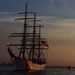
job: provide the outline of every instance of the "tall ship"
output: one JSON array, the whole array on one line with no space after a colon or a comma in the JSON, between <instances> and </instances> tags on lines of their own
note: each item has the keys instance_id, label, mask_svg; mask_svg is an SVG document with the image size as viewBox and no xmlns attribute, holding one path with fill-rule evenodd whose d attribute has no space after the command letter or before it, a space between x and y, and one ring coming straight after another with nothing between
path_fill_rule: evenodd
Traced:
<instances>
[{"instance_id":1,"label":"tall ship","mask_svg":"<svg viewBox=\"0 0 75 75\"><path fill-rule=\"evenodd\" d=\"M16 70L20 70L33 71L37 71L44 70L47 64L47 61L45 57L46 54L45 51L48 50L49 46L47 43L46 39L41 36L41 28L45 26L40 25L42 24L38 24L36 23L42 20L37 20L36 15L36 13L34 12L29 12L27 9L27 2L25 5L25 12L17 13L20 14L24 14L24 18L19 18L14 20L24 20L24 23L23 32L19 33L12 33L10 34L12 35L8 36L12 38L17 37L14 39L21 38L20 43L16 42L17 43L11 43L6 46L8 47L7 50L11 58L11 60L15 65ZM18 54L17 56L14 52L13 54L13 51L12 47L15 47L16 46L18 50Z\"/></svg>"}]
</instances>

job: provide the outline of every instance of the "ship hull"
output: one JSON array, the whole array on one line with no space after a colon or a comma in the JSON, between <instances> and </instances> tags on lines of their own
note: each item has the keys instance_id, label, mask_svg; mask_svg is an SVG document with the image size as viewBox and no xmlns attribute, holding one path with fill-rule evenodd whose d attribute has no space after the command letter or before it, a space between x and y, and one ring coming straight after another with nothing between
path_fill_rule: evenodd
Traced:
<instances>
[{"instance_id":1,"label":"ship hull","mask_svg":"<svg viewBox=\"0 0 75 75\"><path fill-rule=\"evenodd\" d=\"M8 51L11 57L11 61L14 63L16 70L20 70L33 71L39 71L44 70L46 66L46 62L40 62L39 64L37 63L38 62L34 63L32 61L20 58L15 56L10 50L9 48ZM15 59L12 59L13 58Z\"/></svg>"},{"instance_id":2,"label":"ship hull","mask_svg":"<svg viewBox=\"0 0 75 75\"><path fill-rule=\"evenodd\" d=\"M15 64L16 70L20 70L31 71L41 71L45 69L46 65L46 63L39 64L35 63L33 63L33 62L29 60L26 60L20 59L19 58L15 60Z\"/></svg>"},{"instance_id":3,"label":"ship hull","mask_svg":"<svg viewBox=\"0 0 75 75\"><path fill-rule=\"evenodd\" d=\"M45 69L46 65L46 63L39 64L35 63L32 63L32 61L27 60L27 70L30 71L40 71Z\"/></svg>"}]
</instances>

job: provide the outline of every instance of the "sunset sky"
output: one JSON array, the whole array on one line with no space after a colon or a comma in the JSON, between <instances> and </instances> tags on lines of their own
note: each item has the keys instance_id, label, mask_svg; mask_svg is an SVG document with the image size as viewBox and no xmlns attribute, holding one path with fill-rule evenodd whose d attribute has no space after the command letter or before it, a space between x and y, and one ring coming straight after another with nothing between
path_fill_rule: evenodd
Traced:
<instances>
[{"instance_id":1,"label":"sunset sky","mask_svg":"<svg viewBox=\"0 0 75 75\"><path fill-rule=\"evenodd\" d=\"M64 66L68 65L75 66L75 0L0 0L0 63L4 62L8 62L10 61L10 57L7 51L7 47L6 46L9 42L10 44L10 39L8 37L11 33L16 32L22 32L23 30L22 31L23 25L23 21L15 21L15 18L17 18L21 17L21 15L17 15L18 12L21 12L25 10L25 4L27 1L28 5L28 11L33 11L37 13L37 18L42 20L41 24L44 25L44 29L42 29L42 36L46 38L48 40L49 48L48 53L46 53L47 55L47 59L48 65L57 66Z\"/></svg>"}]
</instances>

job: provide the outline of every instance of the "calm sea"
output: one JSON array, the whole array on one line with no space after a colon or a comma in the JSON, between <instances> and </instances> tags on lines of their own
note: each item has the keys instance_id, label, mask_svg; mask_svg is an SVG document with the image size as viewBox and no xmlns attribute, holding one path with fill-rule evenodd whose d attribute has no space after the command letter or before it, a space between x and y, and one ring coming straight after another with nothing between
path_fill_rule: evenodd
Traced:
<instances>
[{"instance_id":1,"label":"calm sea","mask_svg":"<svg viewBox=\"0 0 75 75\"><path fill-rule=\"evenodd\" d=\"M18 71L14 71L12 67L0 67L0 75L75 75L75 68L73 68L70 70L67 68L53 68L47 67L44 71L36 72L30 72Z\"/></svg>"}]
</instances>

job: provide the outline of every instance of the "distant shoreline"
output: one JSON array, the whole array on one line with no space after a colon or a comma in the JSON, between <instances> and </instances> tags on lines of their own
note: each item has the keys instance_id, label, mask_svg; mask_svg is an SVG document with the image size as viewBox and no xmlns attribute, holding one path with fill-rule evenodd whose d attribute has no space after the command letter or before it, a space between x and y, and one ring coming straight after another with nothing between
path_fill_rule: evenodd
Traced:
<instances>
[{"instance_id":1,"label":"distant shoreline","mask_svg":"<svg viewBox=\"0 0 75 75\"><path fill-rule=\"evenodd\" d=\"M46 67L53 68L68 68L70 66L48 66ZM70 68L75 68L75 66L73 67Z\"/></svg>"}]
</instances>

